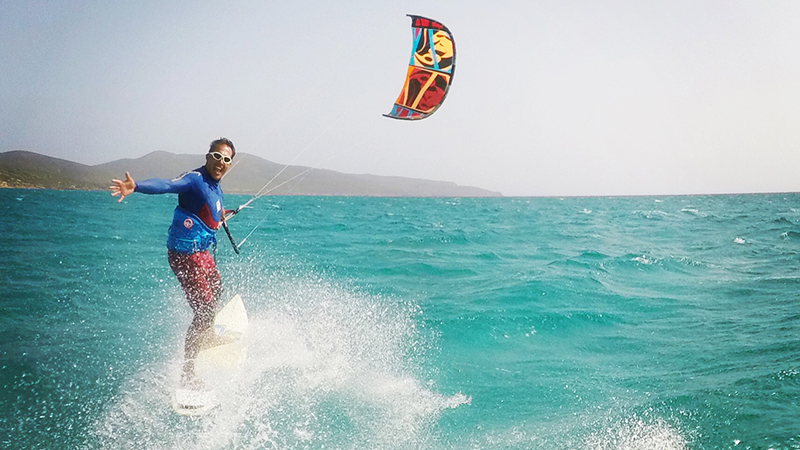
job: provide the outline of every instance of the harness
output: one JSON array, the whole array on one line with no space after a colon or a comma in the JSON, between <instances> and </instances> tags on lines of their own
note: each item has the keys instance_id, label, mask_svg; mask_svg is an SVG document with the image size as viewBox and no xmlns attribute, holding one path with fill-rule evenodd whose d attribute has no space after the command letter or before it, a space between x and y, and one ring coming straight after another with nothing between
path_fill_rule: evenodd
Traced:
<instances>
[{"instance_id":1,"label":"harness","mask_svg":"<svg viewBox=\"0 0 800 450\"><path fill-rule=\"evenodd\" d=\"M169 249L179 253L189 254L207 250L212 245L216 246L215 232L206 226L197 216L179 206L174 210L173 220L168 233L167 246Z\"/></svg>"}]
</instances>

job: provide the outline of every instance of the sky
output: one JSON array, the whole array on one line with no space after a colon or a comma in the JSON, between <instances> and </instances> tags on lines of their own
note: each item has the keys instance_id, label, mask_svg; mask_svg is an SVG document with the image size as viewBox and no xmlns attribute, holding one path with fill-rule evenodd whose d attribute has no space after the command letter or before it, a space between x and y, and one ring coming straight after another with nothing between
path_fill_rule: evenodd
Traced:
<instances>
[{"instance_id":1,"label":"sky","mask_svg":"<svg viewBox=\"0 0 800 450\"><path fill-rule=\"evenodd\" d=\"M517 196L574 196L699 194L800 191L800 4L797 0L509 1L297 0L289 2L237 1L0 1L0 151L26 150L92 165L162 150L177 153L202 153L220 135L232 139L238 151L282 163L342 171L449 181ZM456 45L456 73L446 101L432 117L415 122L385 118L401 89L412 48L409 13L441 21L452 31Z\"/></svg>"}]
</instances>

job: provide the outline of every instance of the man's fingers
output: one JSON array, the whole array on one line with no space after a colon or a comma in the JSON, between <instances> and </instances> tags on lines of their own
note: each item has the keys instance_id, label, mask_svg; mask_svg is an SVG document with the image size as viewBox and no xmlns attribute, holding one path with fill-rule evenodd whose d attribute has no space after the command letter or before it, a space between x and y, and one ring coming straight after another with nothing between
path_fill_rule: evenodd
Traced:
<instances>
[{"instance_id":1,"label":"man's fingers","mask_svg":"<svg viewBox=\"0 0 800 450\"><path fill-rule=\"evenodd\" d=\"M122 202L122 200L134 189L129 189L128 186L134 185L134 182L128 171L125 174L125 180L114 179L110 180L115 184L108 187L110 188L112 196L119 196L118 202Z\"/></svg>"}]
</instances>

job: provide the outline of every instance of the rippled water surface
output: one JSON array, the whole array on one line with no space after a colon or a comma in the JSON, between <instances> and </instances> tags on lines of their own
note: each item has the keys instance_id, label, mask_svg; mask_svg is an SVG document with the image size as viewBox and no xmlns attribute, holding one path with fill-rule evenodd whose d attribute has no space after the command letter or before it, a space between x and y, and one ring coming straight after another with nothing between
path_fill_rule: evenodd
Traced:
<instances>
[{"instance_id":1,"label":"rippled water surface","mask_svg":"<svg viewBox=\"0 0 800 450\"><path fill-rule=\"evenodd\" d=\"M216 255L228 296L240 292L251 315L247 363L237 378L222 387L223 405L208 417L190 418L174 415L169 404L181 359L182 336L190 320L189 309L168 266L164 244L174 197L134 195L119 205L105 193L3 189L0 193L3 222L0 295L0 444L3 448L148 449L798 449L800 440L800 194L691 197L439 199L311 197L263 197L230 222L238 240L250 234L237 257L222 233ZM249 197L226 196L230 208Z\"/></svg>"}]
</instances>

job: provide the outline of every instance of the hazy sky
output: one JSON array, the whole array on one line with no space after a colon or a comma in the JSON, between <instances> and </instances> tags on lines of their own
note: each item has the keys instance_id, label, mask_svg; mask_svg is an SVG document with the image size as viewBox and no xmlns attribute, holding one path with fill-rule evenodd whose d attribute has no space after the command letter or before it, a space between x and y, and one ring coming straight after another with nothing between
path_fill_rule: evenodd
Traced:
<instances>
[{"instance_id":1,"label":"hazy sky","mask_svg":"<svg viewBox=\"0 0 800 450\"><path fill-rule=\"evenodd\" d=\"M800 191L800 1L680 1L501 1L259 1L0 1L0 151L23 149L89 164L139 157L156 149L180 153L205 152L210 141L222 135L233 140L238 150L274 161L343 171L443 180L495 190L507 195L604 195ZM384 118L400 91L411 49L410 20L406 13L437 19L449 27L456 41L456 75L446 102L432 117L415 123Z\"/></svg>"}]
</instances>

